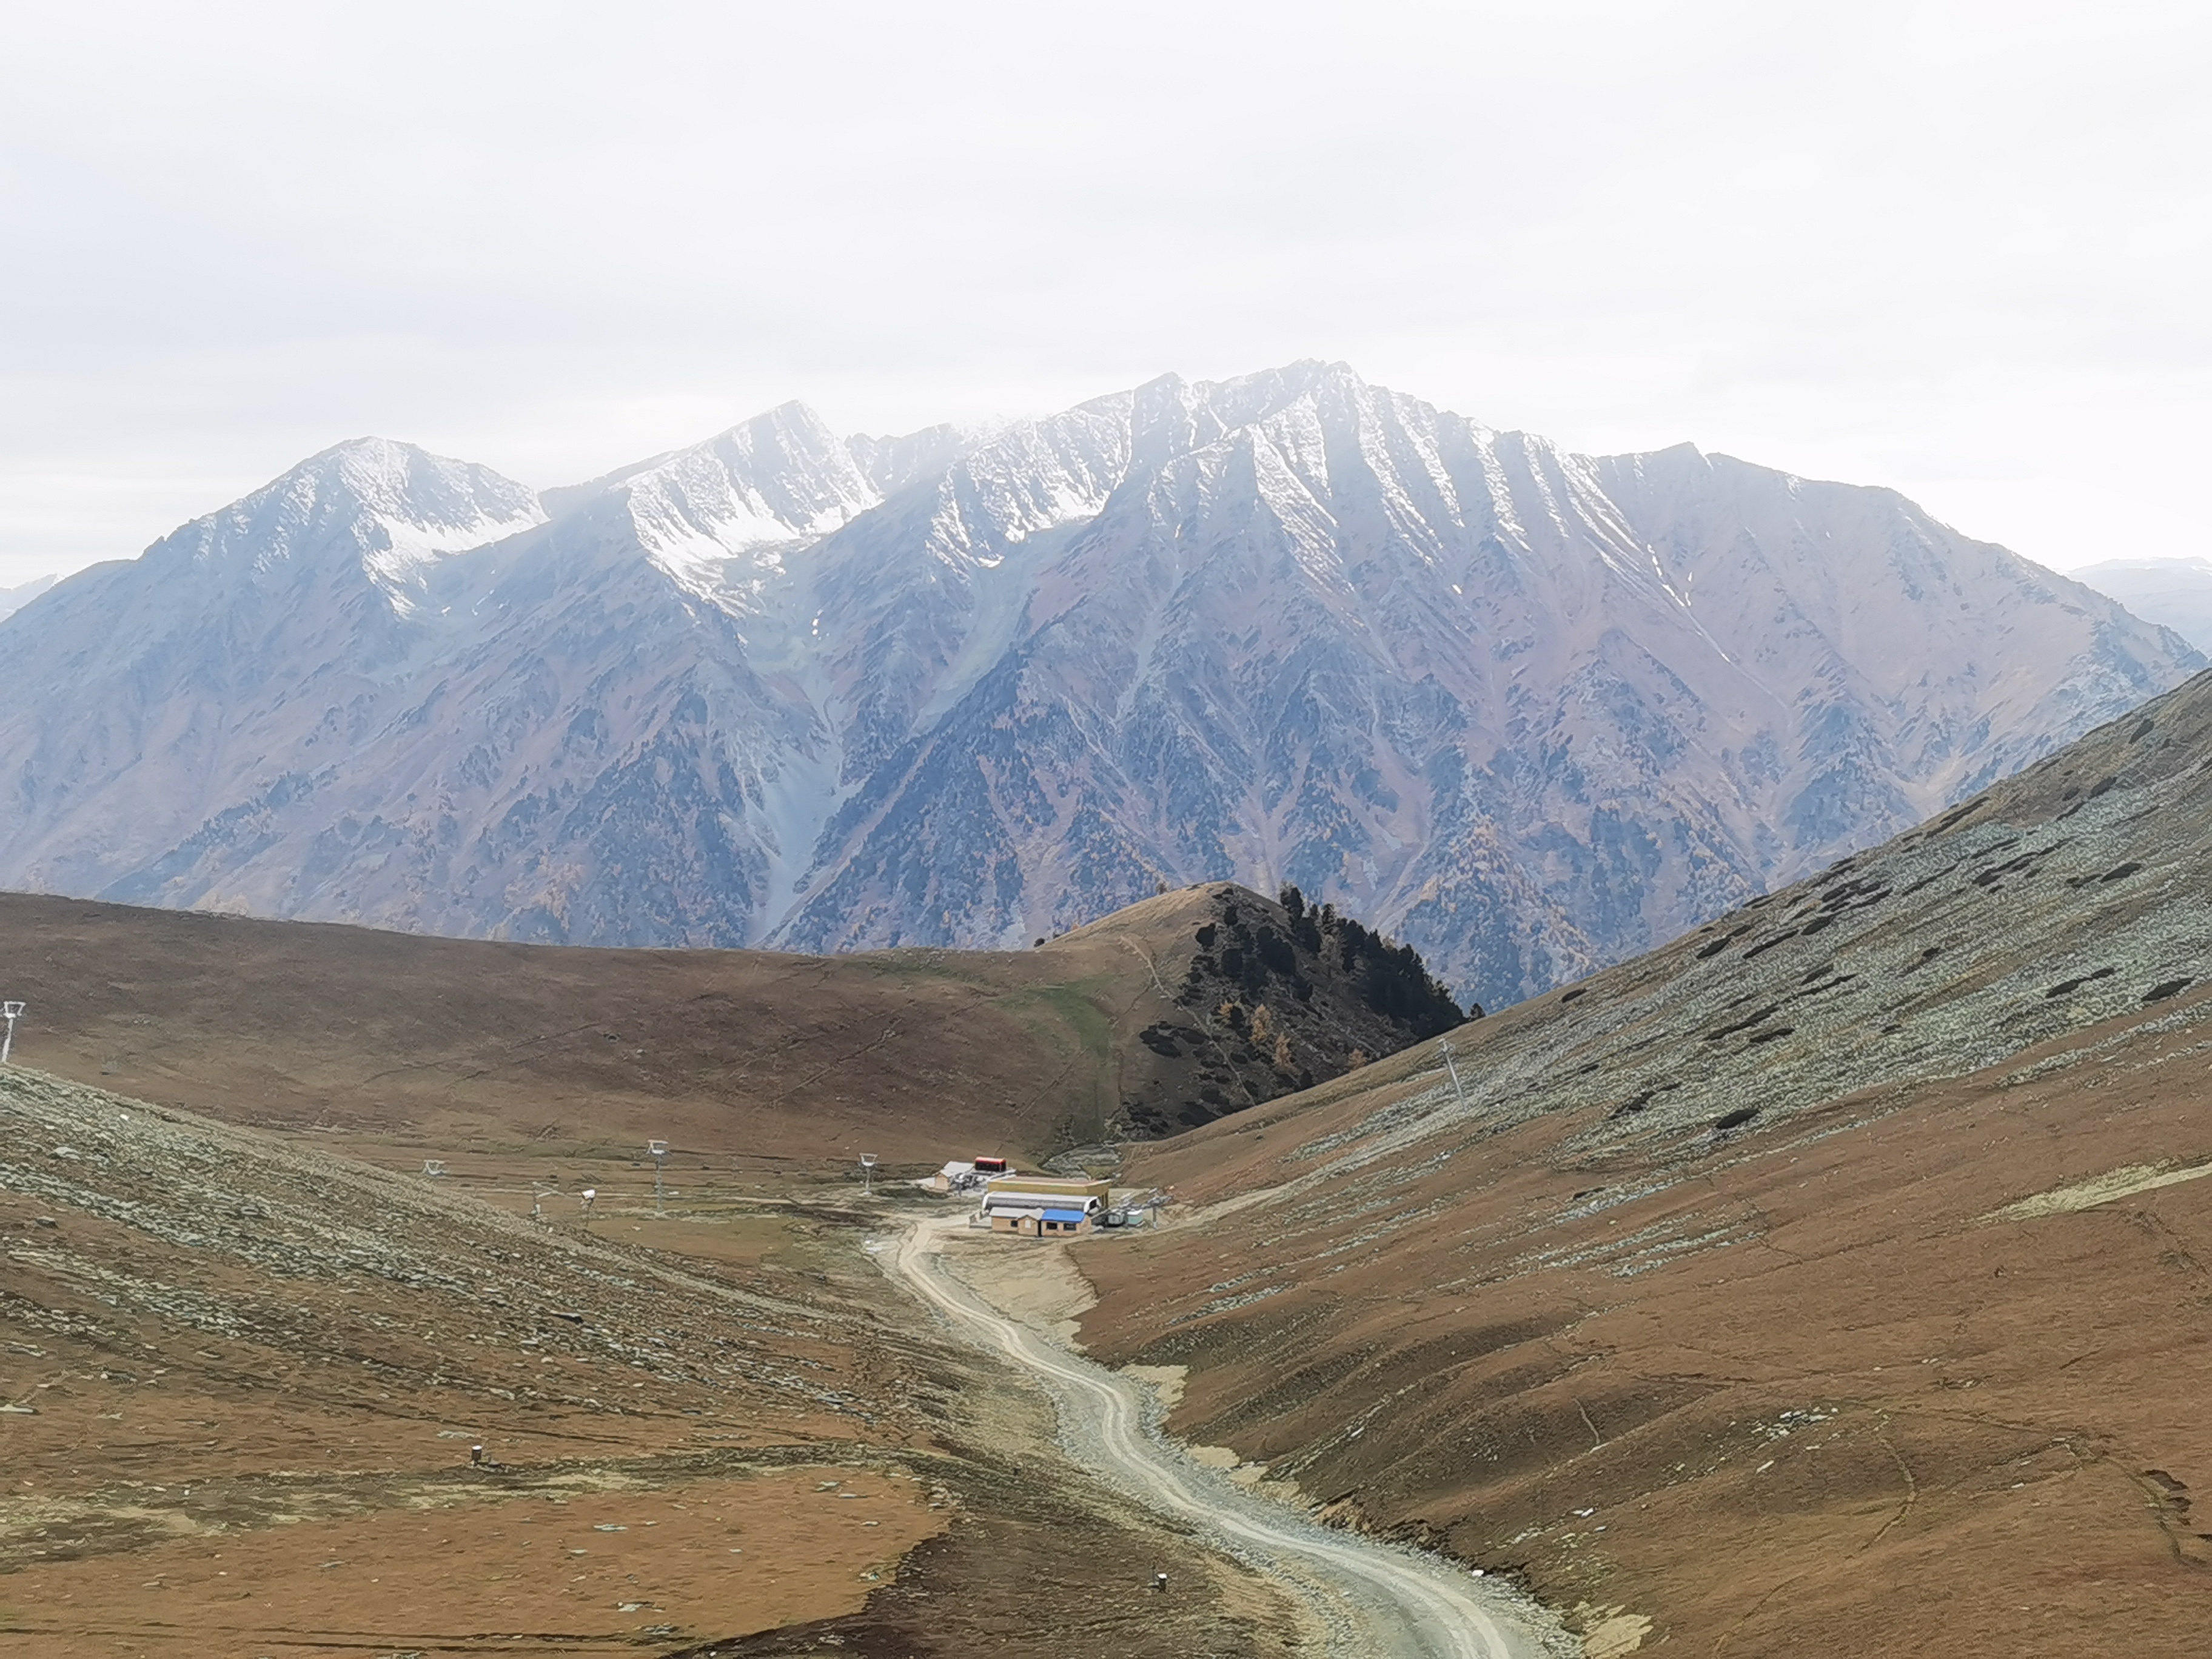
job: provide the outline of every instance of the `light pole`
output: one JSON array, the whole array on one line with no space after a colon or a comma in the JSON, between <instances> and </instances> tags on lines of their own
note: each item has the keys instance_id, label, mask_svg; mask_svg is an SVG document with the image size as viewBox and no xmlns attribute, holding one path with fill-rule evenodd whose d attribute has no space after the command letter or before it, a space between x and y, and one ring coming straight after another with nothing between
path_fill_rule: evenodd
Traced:
<instances>
[{"instance_id":1,"label":"light pole","mask_svg":"<svg viewBox=\"0 0 2212 1659\"><path fill-rule=\"evenodd\" d=\"M14 1026L16 1020L25 1011L26 1004L19 1000L0 1001L0 1018L5 1018L5 1035L0 1035L0 1064L9 1063Z\"/></svg>"},{"instance_id":2,"label":"light pole","mask_svg":"<svg viewBox=\"0 0 2212 1659\"><path fill-rule=\"evenodd\" d=\"M669 1152L669 1143L663 1139L648 1140L647 1150L655 1164L655 1212L657 1217L664 1214L663 1194L663 1173L665 1159Z\"/></svg>"},{"instance_id":3,"label":"light pole","mask_svg":"<svg viewBox=\"0 0 2212 1659\"><path fill-rule=\"evenodd\" d=\"M872 1153L862 1153L860 1158L864 1176L864 1197L872 1197L872 1173L878 1162L878 1155Z\"/></svg>"}]
</instances>

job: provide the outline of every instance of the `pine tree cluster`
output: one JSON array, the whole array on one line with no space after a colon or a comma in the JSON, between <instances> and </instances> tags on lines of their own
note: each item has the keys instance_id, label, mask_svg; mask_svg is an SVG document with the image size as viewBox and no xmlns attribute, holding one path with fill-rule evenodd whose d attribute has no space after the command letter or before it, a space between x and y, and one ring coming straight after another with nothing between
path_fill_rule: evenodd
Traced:
<instances>
[{"instance_id":1,"label":"pine tree cluster","mask_svg":"<svg viewBox=\"0 0 2212 1659\"><path fill-rule=\"evenodd\" d=\"M1289 916L1293 938L1312 953L1333 948L1345 973L1357 975L1362 1000L1375 1011L1409 1026L1418 1040L1438 1035L1480 1013L1480 1007L1464 1012L1410 945L1398 945L1353 919L1339 915L1332 903L1312 908L1295 885L1285 884L1278 898Z\"/></svg>"}]
</instances>

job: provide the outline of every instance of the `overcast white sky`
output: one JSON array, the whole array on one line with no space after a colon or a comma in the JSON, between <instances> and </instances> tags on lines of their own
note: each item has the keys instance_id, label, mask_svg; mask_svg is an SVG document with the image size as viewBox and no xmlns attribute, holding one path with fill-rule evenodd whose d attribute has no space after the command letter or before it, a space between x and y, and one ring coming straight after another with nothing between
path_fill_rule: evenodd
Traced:
<instances>
[{"instance_id":1,"label":"overcast white sky","mask_svg":"<svg viewBox=\"0 0 2212 1659\"><path fill-rule=\"evenodd\" d=\"M77 3L0 10L0 585L137 550L335 441L372 431L486 462L539 486L588 477L799 396L848 430L1045 410L1169 371L1211 378L1316 355L1497 426L1527 428L1594 452L1693 442L1805 473L1898 486L1958 526L2063 568L2106 556L2211 553L2197 501L2211 424L2211 33L2200 5L1582 3Z\"/></svg>"}]
</instances>

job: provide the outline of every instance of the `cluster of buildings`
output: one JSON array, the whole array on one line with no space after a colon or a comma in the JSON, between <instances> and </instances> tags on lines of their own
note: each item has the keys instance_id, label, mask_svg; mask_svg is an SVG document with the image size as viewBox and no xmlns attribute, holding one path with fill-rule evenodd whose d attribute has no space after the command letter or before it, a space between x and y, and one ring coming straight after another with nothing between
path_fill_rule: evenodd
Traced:
<instances>
[{"instance_id":1,"label":"cluster of buildings","mask_svg":"<svg viewBox=\"0 0 2212 1659\"><path fill-rule=\"evenodd\" d=\"M921 1183L925 1189L952 1195L973 1195L978 1200L978 1212L994 1232L1039 1237L1069 1237L1089 1233L1097 1226L1122 1225L1126 1218L1110 1209L1111 1188L1108 1181L1024 1175L1013 1171L1004 1158L979 1157L970 1161L948 1163L938 1175Z\"/></svg>"}]
</instances>

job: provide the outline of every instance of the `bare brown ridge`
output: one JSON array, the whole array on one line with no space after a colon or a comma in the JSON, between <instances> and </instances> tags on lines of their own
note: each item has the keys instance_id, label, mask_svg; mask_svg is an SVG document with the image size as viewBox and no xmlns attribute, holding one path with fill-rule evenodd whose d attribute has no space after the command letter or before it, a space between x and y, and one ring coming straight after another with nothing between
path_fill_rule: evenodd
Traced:
<instances>
[{"instance_id":1,"label":"bare brown ridge","mask_svg":"<svg viewBox=\"0 0 2212 1659\"><path fill-rule=\"evenodd\" d=\"M1169 892L1030 950L993 952L915 948L830 957L763 951L609 950L452 940L326 924L277 922L0 893L6 995L30 1005L16 1040L20 1061L113 1091L244 1122L402 1135L411 1146L577 1152L668 1139L679 1157L847 1165L862 1151L913 1164L993 1149L1035 1158L1129 1127L1174 1128L1279 1095L1406 1041L1405 1030L1361 1002L1355 974L1303 951L1304 1000L1284 974L1230 984L1204 944L1227 914L1288 931L1275 902L1224 882Z\"/></svg>"}]
</instances>

